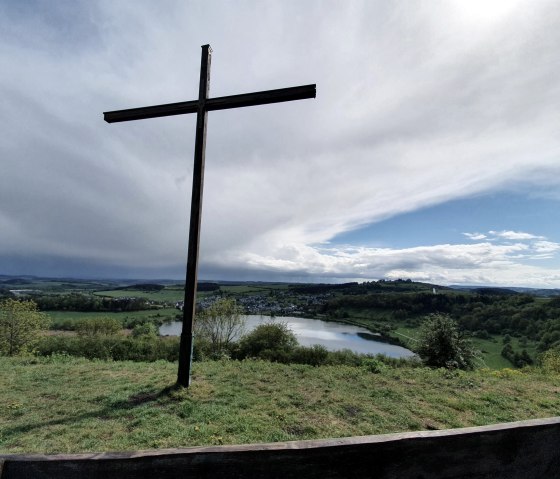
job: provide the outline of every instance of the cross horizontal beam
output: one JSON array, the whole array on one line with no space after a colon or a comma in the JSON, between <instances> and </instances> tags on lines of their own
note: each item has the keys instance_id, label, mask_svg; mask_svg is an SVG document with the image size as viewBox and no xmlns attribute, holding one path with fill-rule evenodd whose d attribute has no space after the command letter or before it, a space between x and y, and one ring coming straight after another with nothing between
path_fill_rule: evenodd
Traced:
<instances>
[{"instance_id":1,"label":"cross horizontal beam","mask_svg":"<svg viewBox=\"0 0 560 479\"><path fill-rule=\"evenodd\" d=\"M212 98L205 100L205 107L206 111L212 111L259 105L282 102L312 98L316 98L316 84L250 93ZM109 123L161 117L166 116L194 113L198 112L199 100L189 101L107 112L104 112L104 120Z\"/></svg>"}]
</instances>

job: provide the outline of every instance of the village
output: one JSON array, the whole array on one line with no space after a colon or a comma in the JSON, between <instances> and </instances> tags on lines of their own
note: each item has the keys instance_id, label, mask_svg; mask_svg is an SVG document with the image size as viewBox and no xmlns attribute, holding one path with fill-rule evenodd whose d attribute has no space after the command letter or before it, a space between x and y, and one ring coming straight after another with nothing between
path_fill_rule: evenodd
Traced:
<instances>
[{"instance_id":1,"label":"village","mask_svg":"<svg viewBox=\"0 0 560 479\"><path fill-rule=\"evenodd\" d=\"M236 294L232 295L236 300L237 304L243 308L245 313L252 315L289 316L301 316L312 317L316 315L316 311L325 304L328 299L334 296L334 293L307 294L297 294L292 291L274 291L274 295L270 292L249 294ZM205 309L211 305L217 300L223 297L223 293L218 293L197 298L197 307ZM179 310L183 310L184 301L177 301L174 306Z\"/></svg>"}]
</instances>

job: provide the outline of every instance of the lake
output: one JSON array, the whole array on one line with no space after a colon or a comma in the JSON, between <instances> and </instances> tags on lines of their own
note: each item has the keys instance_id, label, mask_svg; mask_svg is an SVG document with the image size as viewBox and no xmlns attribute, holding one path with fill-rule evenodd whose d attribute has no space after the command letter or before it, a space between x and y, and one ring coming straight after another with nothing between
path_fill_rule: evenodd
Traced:
<instances>
[{"instance_id":1,"label":"lake","mask_svg":"<svg viewBox=\"0 0 560 479\"><path fill-rule=\"evenodd\" d=\"M309 346L316 344L322 345L331 351L345 349L349 349L357 353L372 354L383 354L387 356L396 358L405 357L410 357L415 354L405 348L379 341L379 336L362 327L342 323L330 322L314 319L295 317L275 317L272 321L287 323L288 327L294 332L300 345ZM258 315L247 315L245 332L249 332L260 324L271 321L271 317ZM183 322L177 321L160 326L160 335L179 336Z\"/></svg>"}]
</instances>

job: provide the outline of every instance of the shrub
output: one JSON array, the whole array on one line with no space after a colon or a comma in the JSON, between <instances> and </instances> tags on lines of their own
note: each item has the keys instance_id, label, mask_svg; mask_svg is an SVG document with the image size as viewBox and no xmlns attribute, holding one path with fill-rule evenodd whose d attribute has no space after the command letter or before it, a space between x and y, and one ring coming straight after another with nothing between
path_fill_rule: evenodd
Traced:
<instances>
[{"instance_id":1,"label":"shrub","mask_svg":"<svg viewBox=\"0 0 560 479\"><path fill-rule=\"evenodd\" d=\"M121 324L117 319L106 317L99 317L97 318L93 318L81 320L77 323L76 330L78 335L84 337L107 336L116 335L122 328Z\"/></svg>"},{"instance_id":2,"label":"shrub","mask_svg":"<svg viewBox=\"0 0 560 479\"><path fill-rule=\"evenodd\" d=\"M231 343L242 334L244 328L245 322L242 316L243 309L237 305L234 299L230 298L223 298L218 300L200 313L197 314L194 326L196 335L207 340L211 344L212 350L212 354L219 355L227 351Z\"/></svg>"},{"instance_id":3,"label":"shrub","mask_svg":"<svg viewBox=\"0 0 560 479\"><path fill-rule=\"evenodd\" d=\"M63 354L91 359L115 360L150 361L162 360L173 361L178 360L179 338L157 338L159 337L138 339L115 336L64 337L60 336L43 337L37 346L36 354L42 356L49 356L53 354Z\"/></svg>"},{"instance_id":4,"label":"shrub","mask_svg":"<svg viewBox=\"0 0 560 479\"><path fill-rule=\"evenodd\" d=\"M142 324L138 324L133 328L131 333L133 338L145 337L154 338L158 336L158 330L155 324L150 322L146 322Z\"/></svg>"},{"instance_id":5,"label":"shrub","mask_svg":"<svg viewBox=\"0 0 560 479\"><path fill-rule=\"evenodd\" d=\"M552 374L560 374L560 350L556 349L550 349L541 355L540 360L540 365L542 369L545 373Z\"/></svg>"},{"instance_id":6,"label":"shrub","mask_svg":"<svg viewBox=\"0 0 560 479\"><path fill-rule=\"evenodd\" d=\"M37 304L32 301L22 301L11 299L7 299L0 302L0 354L4 354L10 356L17 355L32 350L38 341L42 330L48 328L49 318L45 314L38 311Z\"/></svg>"},{"instance_id":7,"label":"shrub","mask_svg":"<svg viewBox=\"0 0 560 479\"><path fill-rule=\"evenodd\" d=\"M514 351L510 343L507 343L504 347L501 352L501 356L508 360L516 367L521 368L533 364L533 360L525 349L522 350L521 353Z\"/></svg>"},{"instance_id":8,"label":"shrub","mask_svg":"<svg viewBox=\"0 0 560 479\"><path fill-rule=\"evenodd\" d=\"M426 365L437 368L442 367L449 369L472 369L476 355L472 345L469 340L464 337L458 329L457 323L447 315L443 314L433 314L426 317L420 328L420 337L415 351L420 357Z\"/></svg>"},{"instance_id":9,"label":"shrub","mask_svg":"<svg viewBox=\"0 0 560 479\"><path fill-rule=\"evenodd\" d=\"M342 350L330 351L327 360L327 364L334 365L361 366L364 359L364 355L356 353L349 349L344 349Z\"/></svg>"},{"instance_id":10,"label":"shrub","mask_svg":"<svg viewBox=\"0 0 560 479\"><path fill-rule=\"evenodd\" d=\"M309 347L299 346L293 349L289 355L289 362L312 365L313 366L320 366L329 363L329 351L324 346L316 344Z\"/></svg>"},{"instance_id":11,"label":"shrub","mask_svg":"<svg viewBox=\"0 0 560 479\"><path fill-rule=\"evenodd\" d=\"M365 358L362 364L364 368L368 371L376 374L380 373L388 367L378 358Z\"/></svg>"},{"instance_id":12,"label":"shrub","mask_svg":"<svg viewBox=\"0 0 560 479\"><path fill-rule=\"evenodd\" d=\"M295 335L288 327L286 323L280 323L272 322L257 326L255 329L241 339L236 355L239 359L250 358L258 358L282 362L287 362L288 356L297 346L297 341Z\"/></svg>"}]
</instances>

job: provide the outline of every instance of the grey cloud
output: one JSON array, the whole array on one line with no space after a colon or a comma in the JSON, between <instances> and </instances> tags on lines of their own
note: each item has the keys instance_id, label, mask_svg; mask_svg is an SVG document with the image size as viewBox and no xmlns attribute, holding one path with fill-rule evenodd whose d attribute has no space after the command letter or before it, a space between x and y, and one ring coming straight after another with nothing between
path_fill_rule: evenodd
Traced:
<instances>
[{"instance_id":1,"label":"grey cloud","mask_svg":"<svg viewBox=\"0 0 560 479\"><path fill-rule=\"evenodd\" d=\"M484 30L465 25L451 13L448 1L431 5L378 2L165 2L165 8L151 2L80 1L33 9L0 6L0 64L2 68L0 116L4 130L0 145L3 168L0 178L0 245L6 266L10 254L36 256L44 266L58 261L60 271L120 271L181 274L185 256L195 118L187 116L112 125L102 122L101 111L193 99L197 92L200 45L209 41L214 49L211 95L216 96L317 82L317 100L210 113L201 256L201 274L234 276L315 278L392 274L393 269L414 272L423 264L437 270L459 264L470 271L482 262L485 253L479 250L455 256L416 250L417 257L394 257L389 265L379 252L356 257L355 264L379 265L368 269L346 265L315 250L313 246L349 229L421 207L500 188L524 178L553 190L559 182L551 175L559 145L554 125L560 92L554 78L559 9L552 1L533 4L531 16L519 13Z\"/></svg>"}]
</instances>

